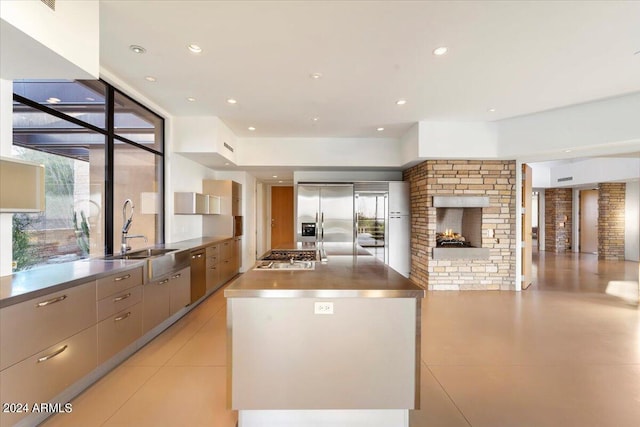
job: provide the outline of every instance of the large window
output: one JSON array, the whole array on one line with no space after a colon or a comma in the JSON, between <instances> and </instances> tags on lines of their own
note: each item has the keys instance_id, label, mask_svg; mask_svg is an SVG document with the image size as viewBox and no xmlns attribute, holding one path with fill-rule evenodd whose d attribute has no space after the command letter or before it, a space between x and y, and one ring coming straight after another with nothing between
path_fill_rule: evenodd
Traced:
<instances>
[{"instance_id":1,"label":"large window","mask_svg":"<svg viewBox=\"0 0 640 427\"><path fill-rule=\"evenodd\" d=\"M134 222L129 231L133 234L143 234L148 239L130 240L129 244L134 248L164 242L162 198L163 190L163 119L102 81L23 80L14 82L13 153L16 157L45 164L46 211L38 214L14 214L13 251L14 271L45 264L63 262L112 253L119 250L122 222L122 205L125 199L133 200L135 207Z\"/></svg>"}]
</instances>

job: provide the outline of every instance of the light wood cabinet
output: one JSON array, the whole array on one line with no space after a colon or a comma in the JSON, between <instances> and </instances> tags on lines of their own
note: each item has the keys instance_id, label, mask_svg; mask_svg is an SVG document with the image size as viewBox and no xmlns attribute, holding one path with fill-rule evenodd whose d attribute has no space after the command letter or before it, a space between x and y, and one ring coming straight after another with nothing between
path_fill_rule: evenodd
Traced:
<instances>
[{"instance_id":1,"label":"light wood cabinet","mask_svg":"<svg viewBox=\"0 0 640 427\"><path fill-rule=\"evenodd\" d=\"M3 308L0 312L0 333L2 337L2 344L0 348L0 369L4 369L73 335L86 328L95 324L96 320L96 287L95 280L91 282Z\"/></svg>"},{"instance_id":2,"label":"light wood cabinet","mask_svg":"<svg viewBox=\"0 0 640 427\"><path fill-rule=\"evenodd\" d=\"M147 283L143 287L143 333L146 333L170 316L170 288L169 284L171 280L169 276L162 277L164 278Z\"/></svg>"},{"instance_id":3,"label":"light wood cabinet","mask_svg":"<svg viewBox=\"0 0 640 427\"><path fill-rule=\"evenodd\" d=\"M97 298L101 299L113 294L143 283L143 271L142 267L137 267L137 268L121 272L117 274L110 275L97 280Z\"/></svg>"},{"instance_id":4,"label":"light wood cabinet","mask_svg":"<svg viewBox=\"0 0 640 427\"><path fill-rule=\"evenodd\" d=\"M142 335L142 303L139 302L114 314L98 323L97 328L97 342L98 346L97 350L98 364L104 363L128 345L132 343Z\"/></svg>"},{"instance_id":5,"label":"light wood cabinet","mask_svg":"<svg viewBox=\"0 0 640 427\"><path fill-rule=\"evenodd\" d=\"M170 316L190 304L191 295L190 272L190 267L186 267L179 271L170 275Z\"/></svg>"},{"instance_id":6,"label":"light wood cabinet","mask_svg":"<svg viewBox=\"0 0 640 427\"><path fill-rule=\"evenodd\" d=\"M206 289L208 293L213 289L217 289L221 283L221 279L219 265L219 245L213 245L206 248Z\"/></svg>"},{"instance_id":7,"label":"light wood cabinet","mask_svg":"<svg viewBox=\"0 0 640 427\"><path fill-rule=\"evenodd\" d=\"M48 401L97 367L96 340L96 327L94 323L92 326L70 337L56 343L28 358L0 372L0 393L3 402L16 402L32 404ZM12 425L28 414L22 413L0 413L0 425ZM3 347L6 347L3 336ZM91 305L96 306L94 301Z\"/></svg>"}]
</instances>

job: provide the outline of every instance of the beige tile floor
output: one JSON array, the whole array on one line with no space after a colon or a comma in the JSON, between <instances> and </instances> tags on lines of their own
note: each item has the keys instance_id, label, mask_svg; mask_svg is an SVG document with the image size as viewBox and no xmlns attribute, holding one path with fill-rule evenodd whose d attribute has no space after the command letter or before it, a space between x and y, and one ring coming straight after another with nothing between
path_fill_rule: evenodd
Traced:
<instances>
[{"instance_id":1,"label":"beige tile floor","mask_svg":"<svg viewBox=\"0 0 640 427\"><path fill-rule=\"evenodd\" d=\"M429 292L423 303L422 331L421 409L410 413L411 427L559 427L638 427L640 418L640 312L637 306L603 293L608 280L638 280L638 263L598 262L594 256L541 254L536 259L537 279L528 290L521 292ZM220 290L113 371L73 401L73 413L54 416L45 426L235 426L237 414L226 409L226 311L224 298Z\"/></svg>"}]
</instances>

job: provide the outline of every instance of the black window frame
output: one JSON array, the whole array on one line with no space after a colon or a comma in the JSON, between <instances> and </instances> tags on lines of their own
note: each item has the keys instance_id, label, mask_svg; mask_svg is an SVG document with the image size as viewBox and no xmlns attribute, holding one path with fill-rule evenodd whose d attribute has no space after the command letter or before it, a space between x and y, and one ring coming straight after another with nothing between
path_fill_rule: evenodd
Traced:
<instances>
[{"instance_id":1,"label":"black window frame","mask_svg":"<svg viewBox=\"0 0 640 427\"><path fill-rule=\"evenodd\" d=\"M14 93L13 101L24 105L101 134L105 136L105 202L104 211L105 219L104 230L105 236L104 251L105 255L114 254L114 209L115 205L114 194L115 175L114 170L115 140L123 142L161 157L161 164L158 179L161 187L158 191L162 196L160 200L160 210L162 217L159 226L159 244L165 243L165 224L166 220L164 216L165 208L165 148L166 122L164 117L100 78L98 81L105 85L105 125L104 129L88 123L25 97ZM161 143L160 141L161 152L116 134L114 125L115 119L115 93L126 98L160 119Z\"/></svg>"}]
</instances>

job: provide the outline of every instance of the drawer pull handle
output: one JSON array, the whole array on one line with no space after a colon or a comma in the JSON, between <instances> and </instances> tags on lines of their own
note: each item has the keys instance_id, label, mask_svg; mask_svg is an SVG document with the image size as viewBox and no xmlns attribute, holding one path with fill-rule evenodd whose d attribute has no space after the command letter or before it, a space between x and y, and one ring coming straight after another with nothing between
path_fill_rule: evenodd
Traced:
<instances>
[{"instance_id":1,"label":"drawer pull handle","mask_svg":"<svg viewBox=\"0 0 640 427\"><path fill-rule=\"evenodd\" d=\"M39 307L44 307L55 303L60 302L66 299L67 297L67 295L63 295L59 297L58 297L45 301L41 302L36 304L36 307L41 308Z\"/></svg>"},{"instance_id":2,"label":"drawer pull handle","mask_svg":"<svg viewBox=\"0 0 640 427\"><path fill-rule=\"evenodd\" d=\"M131 315L131 312L127 312L127 313L121 316L114 318L114 322L117 322L123 320L127 318Z\"/></svg>"},{"instance_id":3,"label":"drawer pull handle","mask_svg":"<svg viewBox=\"0 0 640 427\"><path fill-rule=\"evenodd\" d=\"M171 279L176 279L181 277L181 273L180 273L178 274L177 274L171 277Z\"/></svg>"},{"instance_id":4,"label":"drawer pull handle","mask_svg":"<svg viewBox=\"0 0 640 427\"><path fill-rule=\"evenodd\" d=\"M166 279L161 281L158 283L160 285L168 283L170 279Z\"/></svg>"},{"instance_id":5,"label":"drawer pull handle","mask_svg":"<svg viewBox=\"0 0 640 427\"><path fill-rule=\"evenodd\" d=\"M131 293L127 293L127 294L117 297L113 299L113 302L118 302L124 300L128 298L132 295Z\"/></svg>"},{"instance_id":6,"label":"drawer pull handle","mask_svg":"<svg viewBox=\"0 0 640 427\"><path fill-rule=\"evenodd\" d=\"M44 362L53 358L65 351L67 349L68 345L64 345L64 346L57 350L51 354L41 357L37 360L37 364L38 363Z\"/></svg>"},{"instance_id":7,"label":"drawer pull handle","mask_svg":"<svg viewBox=\"0 0 640 427\"><path fill-rule=\"evenodd\" d=\"M130 274L126 274L126 275L118 277L117 277L113 280L117 282L120 281L125 280L130 278L131 276Z\"/></svg>"}]
</instances>

